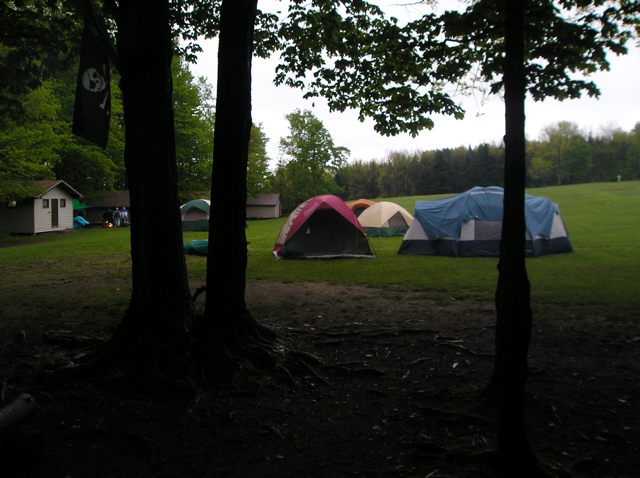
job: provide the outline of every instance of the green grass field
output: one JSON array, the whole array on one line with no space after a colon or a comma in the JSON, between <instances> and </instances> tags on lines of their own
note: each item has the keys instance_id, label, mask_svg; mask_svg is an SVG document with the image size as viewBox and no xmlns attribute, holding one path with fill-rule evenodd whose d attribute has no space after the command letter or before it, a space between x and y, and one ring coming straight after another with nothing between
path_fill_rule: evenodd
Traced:
<instances>
[{"instance_id":1,"label":"green grass field","mask_svg":"<svg viewBox=\"0 0 640 478\"><path fill-rule=\"evenodd\" d=\"M531 195L547 197L559 205L574 247L574 253L548 256L527 260L534 310L550 317L572 315L602 315L613 319L634 318L640 306L640 223L638 219L640 208L640 182L633 182L589 184L528 190ZM287 261L276 261L271 253L276 237L285 218L270 220L250 221L247 233L249 252L248 279L286 282L323 281L345 284L365 284L394 292L421 291L433 298L492 298L497 280L497 258L458 258L427 256L403 256L396 253L403 238L372 238L371 243L376 254L376 259ZM1 239L5 245L20 244L14 247L0 248L0 273L5 281L18 271L37 270L52 262L68 264L71 268L79 255L95 257L89 265L102 266L114 261L127 262L120 253L129 252L129 229L116 230L91 229L19 240L5 237ZM191 278L204 279L206 257L186 256ZM415 201L434 197L421 196L385 199L397 203L412 213ZM207 238L206 232L185 233L184 242Z\"/></svg>"}]
</instances>

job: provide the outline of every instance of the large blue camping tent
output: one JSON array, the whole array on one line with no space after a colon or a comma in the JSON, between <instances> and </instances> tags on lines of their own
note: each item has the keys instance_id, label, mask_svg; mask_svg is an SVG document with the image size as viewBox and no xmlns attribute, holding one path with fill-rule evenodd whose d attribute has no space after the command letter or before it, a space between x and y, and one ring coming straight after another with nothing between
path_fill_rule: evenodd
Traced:
<instances>
[{"instance_id":1,"label":"large blue camping tent","mask_svg":"<svg viewBox=\"0 0 640 478\"><path fill-rule=\"evenodd\" d=\"M484 188L476 187L458 195L442 199L416 202L414 220L399 249L398 254L416 254L458 256L498 256L501 235L504 191L499 187ZM530 257L572 251L571 244L557 205L546 198L525 195L526 245L526 255Z\"/></svg>"}]
</instances>

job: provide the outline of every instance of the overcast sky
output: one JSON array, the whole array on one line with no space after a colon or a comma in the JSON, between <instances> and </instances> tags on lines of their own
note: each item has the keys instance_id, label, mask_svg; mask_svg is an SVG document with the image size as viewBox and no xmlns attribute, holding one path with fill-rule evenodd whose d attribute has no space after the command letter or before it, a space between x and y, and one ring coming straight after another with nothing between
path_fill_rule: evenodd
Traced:
<instances>
[{"instance_id":1,"label":"overcast sky","mask_svg":"<svg viewBox=\"0 0 640 478\"><path fill-rule=\"evenodd\" d=\"M285 115L292 112L297 108L311 110L323 123L330 133L336 146L346 146L351 152L350 160L384 159L390 152L399 151L409 152L478 145L485 142L499 144L504 134L504 105L500 97L492 97L482 105L472 99L465 101L466 116L463 121L441 116L434 116L435 127L413 138L406 134L393 137L382 137L375 132L371 121L360 123L357 118L357 112L331 113L322 99L304 100L302 91L274 85L273 80L277 58L269 60L255 59L253 65L253 81L252 94L254 123L261 123L269 142L267 148L271 160L277 160L279 139L290 134ZM550 100L542 102L526 101L526 133L528 139L538 139L543 128L561 121L575 122L585 133L599 134L603 129L618 128L629 132L640 119L640 88L637 83L640 72L640 50L632 46L629 54L623 57L610 56L611 71L595 73L592 78L601 90L600 99L586 98L561 102ZM198 64L190 67L194 76L205 76L215 89L217 45L216 41L202 41L204 52L200 54Z\"/></svg>"}]
</instances>

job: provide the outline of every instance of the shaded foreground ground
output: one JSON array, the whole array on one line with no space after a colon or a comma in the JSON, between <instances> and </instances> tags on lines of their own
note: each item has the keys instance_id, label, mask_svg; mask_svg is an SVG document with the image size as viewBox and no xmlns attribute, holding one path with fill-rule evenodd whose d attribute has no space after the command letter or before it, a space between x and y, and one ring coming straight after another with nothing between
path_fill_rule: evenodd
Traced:
<instances>
[{"instance_id":1,"label":"shaded foreground ground","mask_svg":"<svg viewBox=\"0 0 640 478\"><path fill-rule=\"evenodd\" d=\"M248 302L258 319L280 329L285 347L304 352L271 373L255 376L235 387L208 391L194 398L156 389L115 391L99 381L88 384L57 384L32 381L36 372L56 370L107 339L119 320L121 309L114 307L106 292L69 305L66 313L48 315L38 294L50 294L64 302L64 283L54 290L27 284L28 294L22 295L15 284L11 294L17 298L0 311L0 368L3 405L21 392L32 393L37 403L36 415L26 424L22 437L31 441L17 458L21 477L340 477L344 476L467 477L490 476L493 442L493 413L480 406L479 395L489 378L492 366L494 313L492 301L433 299L429 293L312 283L288 284L262 282L249 283ZM628 320L592 316L536 320L530 357L531 372L528 389L529 438L537 455L561 476L592 477L632 477L640 475L639 330ZM115 278L108 287L126 289L126 280ZM84 279L74 279L76 287L88 287Z\"/></svg>"}]
</instances>

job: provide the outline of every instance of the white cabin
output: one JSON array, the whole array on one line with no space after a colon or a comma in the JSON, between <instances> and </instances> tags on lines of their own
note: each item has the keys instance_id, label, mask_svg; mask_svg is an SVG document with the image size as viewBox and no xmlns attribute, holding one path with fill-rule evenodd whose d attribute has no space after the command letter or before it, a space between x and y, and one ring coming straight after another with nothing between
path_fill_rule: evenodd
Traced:
<instances>
[{"instance_id":1,"label":"white cabin","mask_svg":"<svg viewBox=\"0 0 640 478\"><path fill-rule=\"evenodd\" d=\"M37 180L31 182L43 192L35 197L0 205L0 231L11 234L37 234L41 233L73 229L73 198L80 199L84 197L63 180Z\"/></svg>"}]
</instances>

